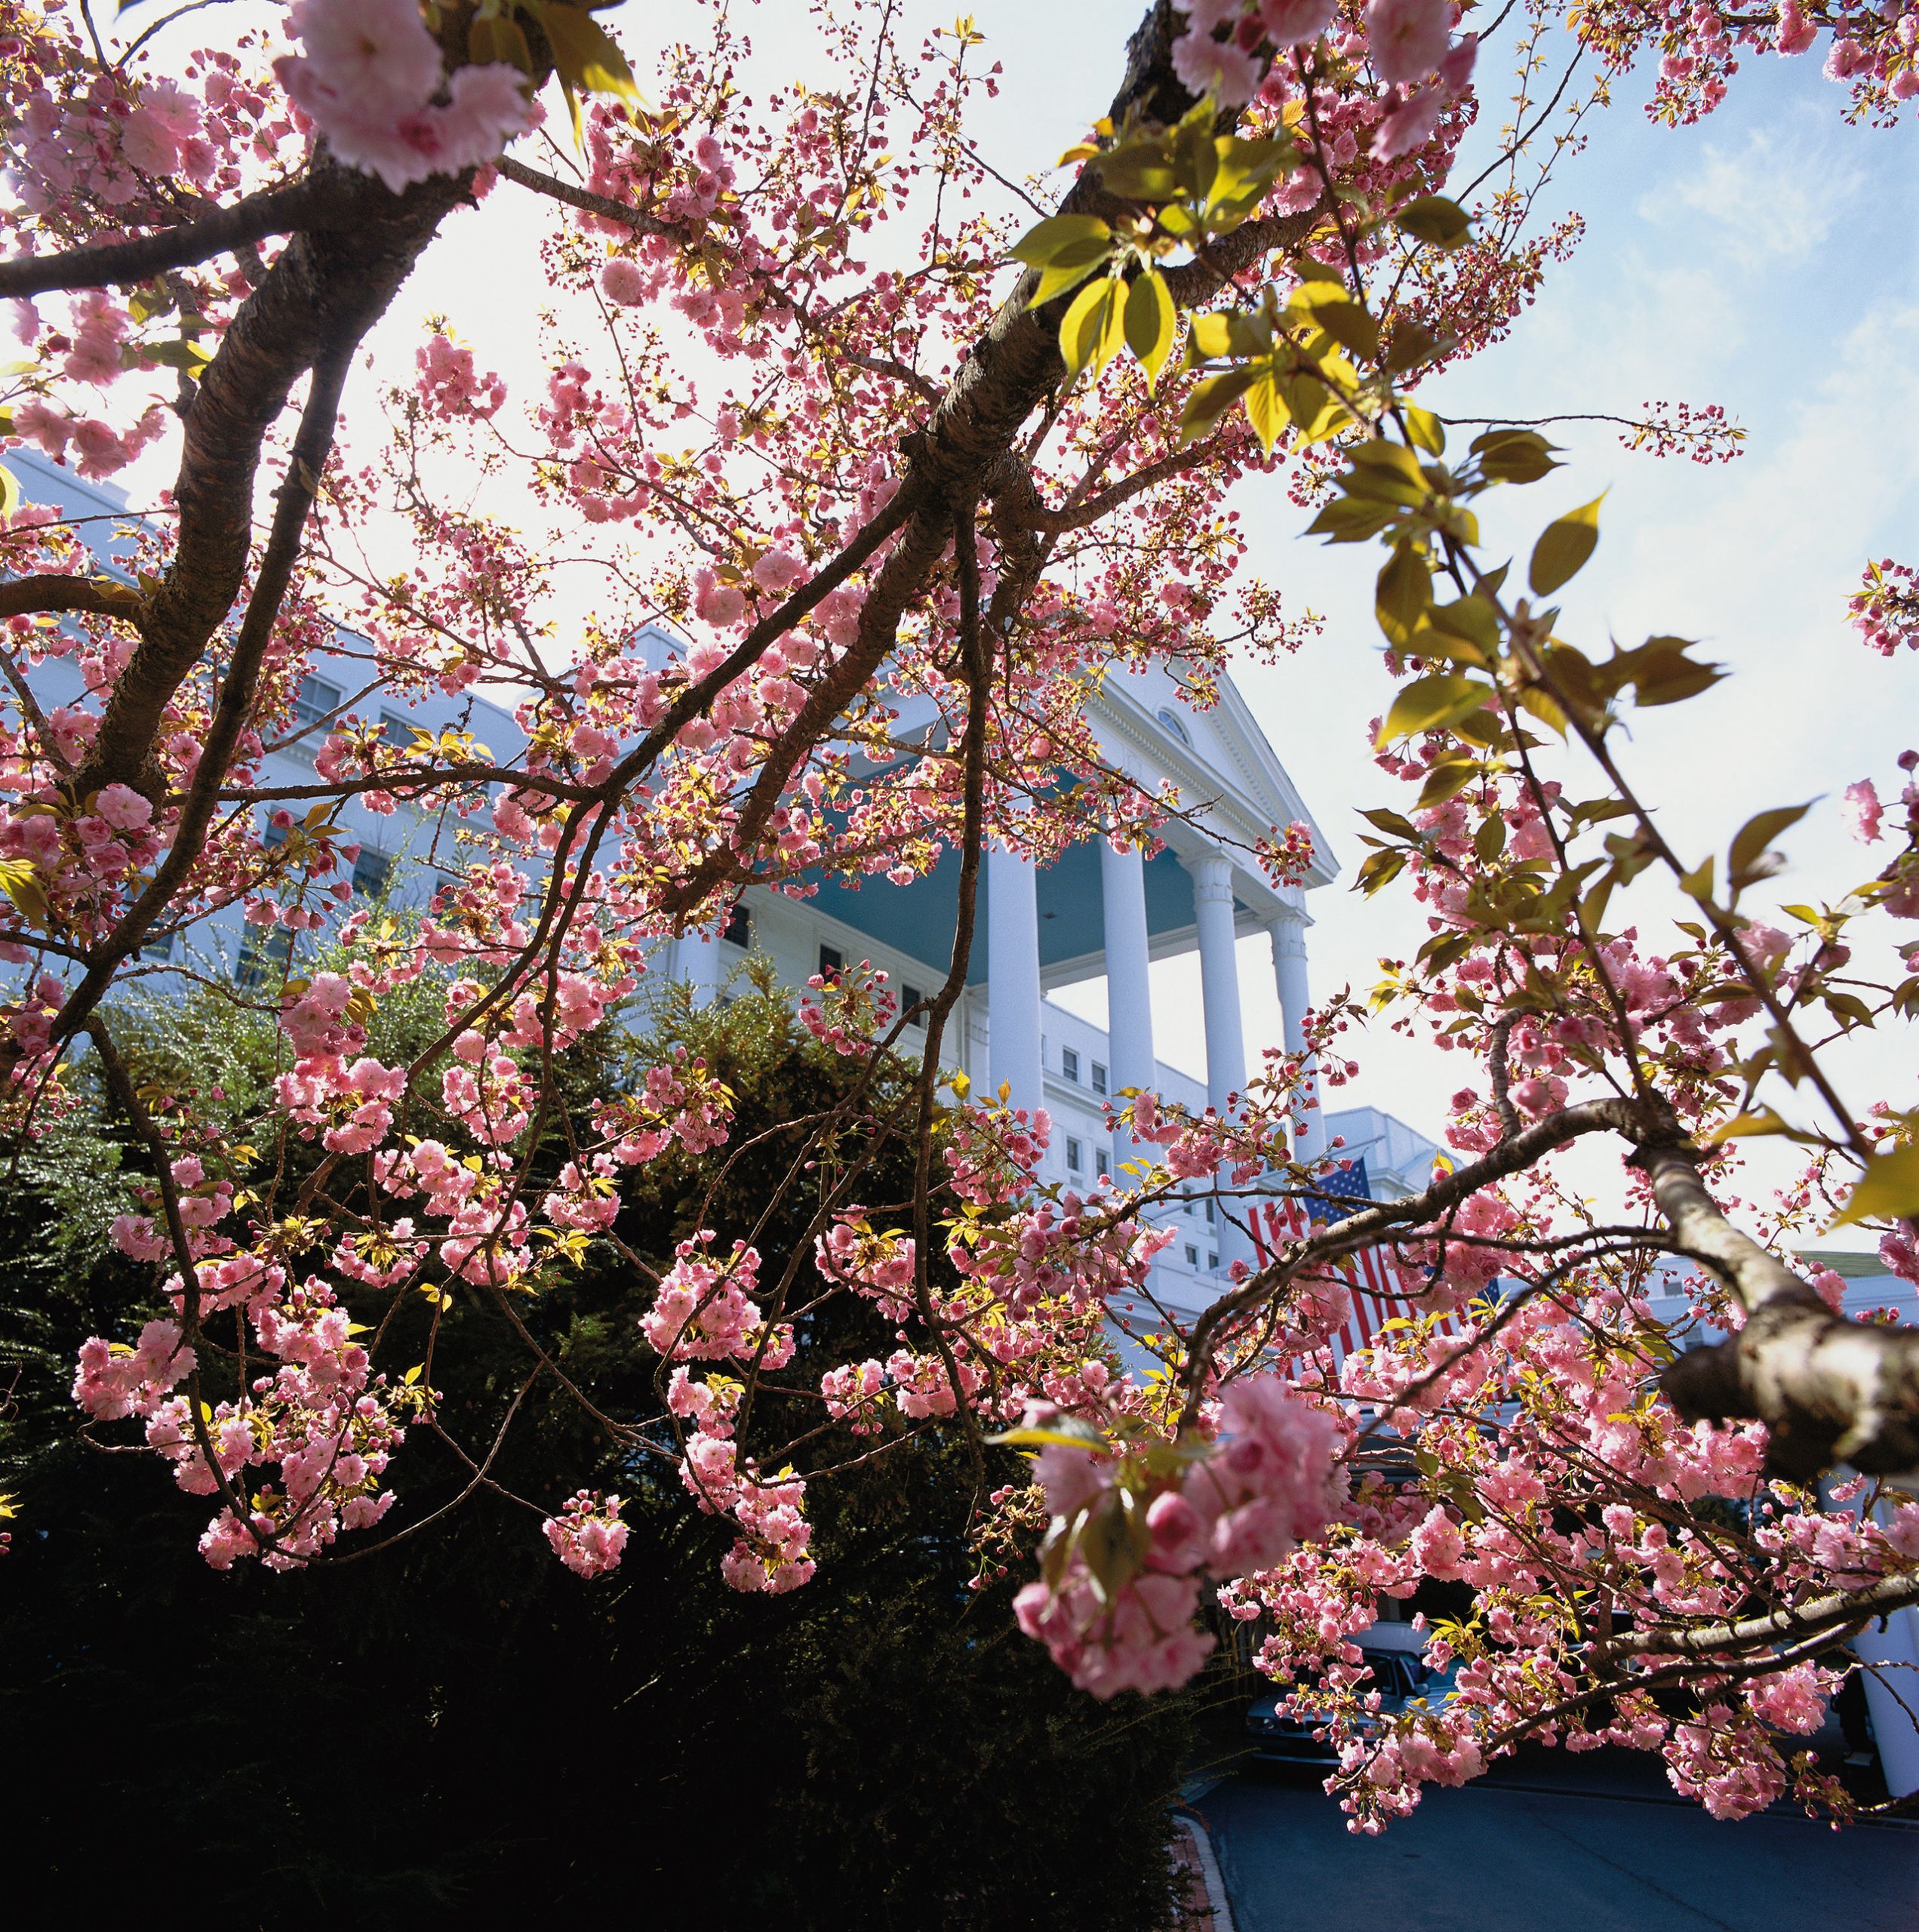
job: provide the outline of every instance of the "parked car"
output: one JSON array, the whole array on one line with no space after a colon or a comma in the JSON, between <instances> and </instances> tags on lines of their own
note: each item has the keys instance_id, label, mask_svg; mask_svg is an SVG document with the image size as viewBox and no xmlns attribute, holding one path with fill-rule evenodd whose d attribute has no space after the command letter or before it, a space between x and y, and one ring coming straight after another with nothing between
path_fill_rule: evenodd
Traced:
<instances>
[{"instance_id":1,"label":"parked car","mask_svg":"<svg viewBox=\"0 0 1919 1932\"><path fill-rule=\"evenodd\" d=\"M1358 1727L1362 1735L1379 1729L1418 1700L1437 1709L1450 1697L1455 1666L1430 1666L1419 1654L1402 1648L1379 1647L1362 1640L1361 1657L1373 1675L1370 1687L1381 1694L1378 1717L1361 1717ZM1255 1758L1269 1761L1324 1766L1336 1761L1334 1746L1314 1734L1326 1728L1323 1719L1282 1713L1281 1694L1269 1694L1254 1700L1246 1711L1245 1730Z\"/></svg>"}]
</instances>

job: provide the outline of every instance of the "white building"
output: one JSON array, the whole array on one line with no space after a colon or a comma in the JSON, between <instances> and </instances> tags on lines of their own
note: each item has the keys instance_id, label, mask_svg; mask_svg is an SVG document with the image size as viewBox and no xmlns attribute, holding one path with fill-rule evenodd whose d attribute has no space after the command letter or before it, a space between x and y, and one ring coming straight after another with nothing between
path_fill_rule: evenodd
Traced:
<instances>
[{"instance_id":1,"label":"white building","mask_svg":"<svg viewBox=\"0 0 1919 1932\"><path fill-rule=\"evenodd\" d=\"M1249 857L1257 841L1310 816L1270 743L1228 678L1214 707L1195 712L1169 672L1156 668L1108 678L1086 714L1105 757L1150 794L1170 780L1185 809L1151 859L1090 836L1042 869L996 845L986 858L967 984L949 1025L946 1052L978 1088L1007 1089L1015 1106L1047 1109L1055 1124L1044 1178L1090 1189L1133 1153L1107 1130L1105 1103L1123 1088L1148 1088L1195 1109L1226 1106L1267 1044L1243 1038L1236 940L1259 933L1268 938L1287 1048L1298 1051L1309 998L1306 891L1330 882L1336 868L1315 829L1313 862L1302 887L1275 888ZM668 970L716 990L752 948L767 954L785 985L865 959L885 972L905 1004L945 982L957 915L958 856L949 852L933 874L903 888L876 880L856 891L827 878L809 900L750 888L722 924L675 941ZM418 901L460 863L452 820L400 805L386 817L349 798L333 816L362 847L354 880L359 893ZM300 697L298 727L263 761L263 787L313 786L312 756L336 715L386 715L347 638L337 656L316 659ZM1238 1233L1196 1198L1156 1269L1153 1291L1170 1306L1190 1312L1213 1299L1221 1272L1241 1252ZM1207 1078L1198 1081L1156 1057L1150 962L1195 950L1200 957ZM81 520L97 552L125 557L133 540L111 536L130 522L123 499L26 451L9 454L29 496ZM185 964L248 979L272 967L234 909L157 943L143 965L155 974ZM466 728L509 764L524 740L506 711L475 697L432 696L393 715L393 728ZM1422 1149L1429 1174L1431 1144L1387 1116L1367 1111L1336 1120L1382 1180L1404 1164L1411 1186ZM1049 997L1061 989L1103 977L1107 983L1109 1028L1103 1032ZM35 674L35 691L48 711L80 697L78 667L58 658ZM1302 1134L1302 1152L1318 1152L1327 1136L1315 1118ZM647 637L656 660L682 648L663 631ZM903 737L921 724L909 701L900 708Z\"/></svg>"}]
</instances>

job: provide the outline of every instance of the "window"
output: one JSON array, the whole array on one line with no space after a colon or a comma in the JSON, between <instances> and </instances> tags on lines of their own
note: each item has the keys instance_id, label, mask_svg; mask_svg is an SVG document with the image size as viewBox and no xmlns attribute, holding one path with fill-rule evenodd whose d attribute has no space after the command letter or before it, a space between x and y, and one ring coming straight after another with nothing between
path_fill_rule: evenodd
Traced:
<instances>
[{"instance_id":1,"label":"window","mask_svg":"<svg viewBox=\"0 0 1919 1932\"><path fill-rule=\"evenodd\" d=\"M1083 1149L1081 1140L1069 1136L1066 1141L1066 1157L1069 1170L1076 1174L1083 1170Z\"/></svg>"},{"instance_id":2,"label":"window","mask_svg":"<svg viewBox=\"0 0 1919 1932\"><path fill-rule=\"evenodd\" d=\"M1182 1199L1182 1211L1188 1217L1192 1217L1195 1211L1195 1203L1191 1197L1186 1197Z\"/></svg>"},{"instance_id":3,"label":"window","mask_svg":"<svg viewBox=\"0 0 1919 1932\"><path fill-rule=\"evenodd\" d=\"M383 709L380 714L381 735L386 743L396 751L404 751L411 748L414 740L416 721Z\"/></svg>"},{"instance_id":4,"label":"window","mask_svg":"<svg viewBox=\"0 0 1919 1932\"><path fill-rule=\"evenodd\" d=\"M1210 1270L1217 1270L1219 1265L1217 1254L1209 1254L1207 1259L1207 1265Z\"/></svg>"},{"instance_id":5,"label":"window","mask_svg":"<svg viewBox=\"0 0 1919 1932\"><path fill-rule=\"evenodd\" d=\"M844 970L844 963L843 954L839 949L823 944L819 949L819 974L829 983L837 983Z\"/></svg>"},{"instance_id":6,"label":"window","mask_svg":"<svg viewBox=\"0 0 1919 1932\"><path fill-rule=\"evenodd\" d=\"M271 928L249 928L246 929L236 974L237 982L242 989L251 989L283 977L291 959L295 936L291 929L277 925Z\"/></svg>"},{"instance_id":7,"label":"window","mask_svg":"<svg viewBox=\"0 0 1919 1932\"><path fill-rule=\"evenodd\" d=\"M1068 1048L1063 1048L1061 1057L1061 1069L1064 1078L1077 1084L1080 1078L1080 1063L1078 1051Z\"/></svg>"},{"instance_id":8,"label":"window","mask_svg":"<svg viewBox=\"0 0 1919 1932\"><path fill-rule=\"evenodd\" d=\"M1110 1177L1110 1163L1109 1154L1105 1150L1096 1150L1094 1157L1096 1176L1102 1180Z\"/></svg>"},{"instance_id":9,"label":"window","mask_svg":"<svg viewBox=\"0 0 1919 1932\"><path fill-rule=\"evenodd\" d=\"M1216 1202L1213 1198L1208 1198L1205 1204L1205 1217L1209 1226L1215 1225L1216 1221Z\"/></svg>"},{"instance_id":10,"label":"window","mask_svg":"<svg viewBox=\"0 0 1919 1932\"><path fill-rule=\"evenodd\" d=\"M1191 1244L1186 1244L1184 1249L1186 1260L1188 1266L1196 1269L1198 1266L1198 1251L1196 1247Z\"/></svg>"},{"instance_id":11,"label":"window","mask_svg":"<svg viewBox=\"0 0 1919 1932\"><path fill-rule=\"evenodd\" d=\"M340 687L312 675L305 677L294 700L294 712L296 727L303 731L319 725L339 707L343 694Z\"/></svg>"},{"instance_id":12,"label":"window","mask_svg":"<svg viewBox=\"0 0 1919 1932\"><path fill-rule=\"evenodd\" d=\"M175 934L171 929L163 933L149 937L143 941L139 949L139 955L142 959L158 961L170 959L173 953Z\"/></svg>"},{"instance_id":13,"label":"window","mask_svg":"<svg viewBox=\"0 0 1919 1932\"><path fill-rule=\"evenodd\" d=\"M909 1012L925 998L925 995L921 989L910 984L903 983L900 994L902 1012ZM923 1014L914 1017L909 1023L918 1026L924 1026L927 1017Z\"/></svg>"},{"instance_id":14,"label":"window","mask_svg":"<svg viewBox=\"0 0 1919 1932\"><path fill-rule=\"evenodd\" d=\"M353 887L356 894L376 900L385 897L392 882L395 861L392 856L373 847L363 845L353 868Z\"/></svg>"},{"instance_id":15,"label":"window","mask_svg":"<svg viewBox=\"0 0 1919 1932\"><path fill-rule=\"evenodd\" d=\"M1171 709L1162 708L1156 713L1158 721L1164 724L1181 743L1190 746L1192 740L1187 728L1180 718Z\"/></svg>"},{"instance_id":16,"label":"window","mask_svg":"<svg viewBox=\"0 0 1919 1932\"><path fill-rule=\"evenodd\" d=\"M1109 1091L1109 1081L1108 1069L1105 1065L1095 1060L1091 1064L1091 1083L1093 1091L1099 1095L1106 1095Z\"/></svg>"},{"instance_id":17,"label":"window","mask_svg":"<svg viewBox=\"0 0 1919 1932\"><path fill-rule=\"evenodd\" d=\"M736 901L721 934L723 940L743 948L750 947L752 943L752 918L750 911L743 901Z\"/></svg>"}]
</instances>

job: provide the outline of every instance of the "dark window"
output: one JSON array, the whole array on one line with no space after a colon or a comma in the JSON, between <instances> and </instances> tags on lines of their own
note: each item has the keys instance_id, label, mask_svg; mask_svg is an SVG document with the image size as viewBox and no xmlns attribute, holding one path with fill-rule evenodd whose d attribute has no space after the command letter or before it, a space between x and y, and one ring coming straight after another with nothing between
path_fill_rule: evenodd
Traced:
<instances>
[{"instance_id":1,"label":"dark window","mask_svg":"<svg viewBox=\"0 0 1919 1932\"><path fill-rule=\"evenodd\" d=\"M819 972L820 976L829 983L836 983L844 971L844 961L842 952L837 948L822 944L819 950Z\"/></svg>"},{"instance_id":2,"label":"dark window","mask_svg":"<svg viewBox=\"0 0 1919 1932\"><path fill-rule=\"evenodd\" d=\"M736 901L721 935L725 940L743 948L750 947L752 943L751 910L742 902Z\"/></svg>"},{"instance_id":3,"label":"dark window","mask_svg":"<svg viewBox=\"0 0 1919 1932\"><path fill-rule=\"evenodd\" d=\"M1079 1055L1075 1049L1063 1048L1061 1059L1062 1073L1066 1080L1078 1084L1080 1076Z\"/></svg>"},{"instance_id":4,"label":"dark window","mask_svg":"<svg viewBox=\"0 0 1919 1932\"><path fill-rule=\"evenodd\" d=\"M1205 1215L1209 1226L1215 1224L1216 1220L1216 1203L1209 1198L1205 1204Z\"/></svg>"},{"instance_id":5,"label":"dark window","mask_svg":"<svg viewBox=\"0 0 1919 1932\"><path fill-rule=\"evenodd\" d=\"M1069 1171L1078 1173L1083 1168L1083 1152L1081 1143L1077 1137L1068 1137L1066 1142L1067 1164Z\"/></svg>"},{"instance_id":6,"label":"dark window","mask_svg":"<svg viewBox=\"0 0 1919 1932\"><path fill-rule=\"evenodd\" d=\"M1096 1150L1094 1157L1096 1176L1099 1178L1108 1178L1110 1174L1110 1162L1108 1153L1103 1150Z\"/></svg>"},{"instance_id":7,"label":"dark window","mask_svg":"<svg viewBox=\"0 0 1919 1932\"><path fill-rule=\"evenodd\" d=\"M1195 1245L1189 1244L1185 1246L1185 1256L1189 1266L1197 1269L1198 1266L1198 1251Z\"/></svg>"},{"instance_id":8,"label":"dark window","mask_svg":"<svg viewBox=\"0 0 1919 1932\"><path fill-rule=\"evenodd\" d=\"M1189 1196L1182 1200L1182 1212L1189 1217L1193 1216L1195 1211L1195 1201Z\"/></svg>"},{"instance_id":9,"label":"dark window","mask_svg":"<svg viewBox=\"0 0 1919 1932\"><path fill-rule=\"evenodd\" d=\"M340 687L311 675L304 678L294 700L294 710L296 726L303 730L318 725L340 706L343 694Z\"/></svg>"},{"instance_id":10,"label":"dark window","mask_svg":"<svg viewBox=\"0 0 1919 1932\"><path fill-rule=\"evenodd\" d=\"M163 934L148 937L140 947L140 958L149 960L163 960L171 958L173 952L175 935L171 930Z\"/></svg>"},{"instance_id":11,"label":"dark window","mask_svg":"<svg viewBox=\"0 0 1919 1932\"><path fill-rule=\"evenodd\" d=\"M904 1012L909 1012L924 1000L925 995L921 989L910 984L903 983L900 990L901 1010ZM920 1014L912 1020L909 1023L916 1026L924 1026L926 1015Z\"/></svg>"},{"instance_id":12,"label":"dark window","mask_svg":"<svg viewBox=\"0 0 1919 1932\"><path fill-rule=\"evenodd\" d=\"M1216 1270L1219 1265L1217 1254L1209 1254L1207 1259L1207 1264L1209 1270Z\"/></svg>"},{"instance_id":13,"label":"dark window","mask_svg":"<svg viewBox=\"0 0 1919 1932\"><path fill-rule=\"evenodd\" d=\"M343 694L340 687L329 681L309 675L304 679L294 700L293 731L302 735L286 747L287 754L309 764L313 763L323 739L325 721L340 706Z\"/></svg>"},{"instance_id":14,"label":"dark window","mask_svg":"<svg viewBox=\"0 0 1919 1932\"><path fill-rule=\"evenodd\" d=\"M362 845L354 866L353 884L356 894L377 900L385 897L392 882L394 861L391 856L374 848Z\"/></svg>"},{"instance_id":15,"label":"dark window","mask_svg":"<svg viewBox=\"0 0 1919 1932\"><path fill-rule=\"evenodd\" d=\"M1095 1060L1091 1064L1091 1085L1095 1093L1103 1095L1108 1094L1108 1069L1105 1065Z\"/></svg>"},{"instance_id":16,"label":"dark window","mask_svg":"<svg viewBox=\"0 0 1919 1932\"><path fill-rule=\"evenodd\" d=\"M380 715L381 736L386 743L398 752L409 749L414 743L417 721L383 709Z\"/></svg>"},{"instance_id":17,"label":"dark window","mask_svg":"<svg viewBox=\"0 0 1919 1932\"><path fill-rule=\"evenodd\" d=\"M251 989L281 978L291 961L295 936L290 929L276 925L272 928L248 928L243 943L236 977L241 987Z\"/></svg>"}]
</instances>

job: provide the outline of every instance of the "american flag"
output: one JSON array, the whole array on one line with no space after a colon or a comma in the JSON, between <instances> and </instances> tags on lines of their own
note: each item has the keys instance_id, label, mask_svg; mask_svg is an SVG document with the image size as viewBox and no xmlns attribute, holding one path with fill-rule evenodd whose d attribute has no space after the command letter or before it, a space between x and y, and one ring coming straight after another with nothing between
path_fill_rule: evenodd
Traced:
<instances>
[{"instance_id":1,"label":"american flag","mask_svg":"<svg viewBox=\"0 0 1919 1932\"><path fill-rule=\"evenodd\" d=\"M1321 1348L1292 1364L1295 1376L1312 1367L1327 1367L1335 1380L1347 1355L1370 1346L1380 1334L1385 1322L1395 1318L1413 1318L1420 1312L1419 1306L1399 1292L1395 1266L1389 1249L1370 1246L1331 1263L1328 1270L1345 1282L1352 1300L1352 1314ZM1297 1198L1288 1196L1264 1204L1252 1212L1252 1231L1260 1266L1266 1265L1288 1241L1305 1238L1315 1227L1356 1211L1344 1201L1333 1204L1318 1197L1308 1197L1305 1208ZM1333 1170L1323 1183L1336 1195L1358 1195L1366 1189L1363 1162L1352 1162ZM1457 1317L1448 1316L1439 1326L1442 1333L1459 1332ZM1355 1186L1348 1176L1358 1168Z\"/></svg>"}]
</instances>

